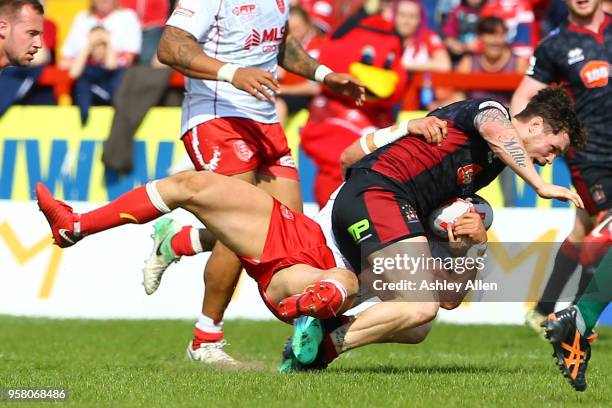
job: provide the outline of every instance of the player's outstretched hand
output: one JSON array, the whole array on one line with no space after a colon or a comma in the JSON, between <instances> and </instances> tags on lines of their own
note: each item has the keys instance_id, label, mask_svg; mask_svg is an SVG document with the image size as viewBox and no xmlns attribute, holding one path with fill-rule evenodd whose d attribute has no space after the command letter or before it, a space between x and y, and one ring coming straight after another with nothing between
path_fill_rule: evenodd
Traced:
<instances>
[{"instance_id":1,"label":"player's outstretched hand","mask_svg":"<svg viewBox=\"0 0 612 408\"><path fill-rule=\"evenodd\" d=\"M363 84L351 75L340 73L332 73L325 75L324 84L337 94L347 96L354 100L357 106L361 106L365 101L365 88Z\"/></svg>"},{"instance_id":2,"label":"player's outstretched hand","mask_svg":"<svg viewBox=\"0 0 612 408\"><path fill-rule=\"evenodd\" d=\"M233 86L246 92L254 96L258 99L263 101L265 100L274 101L274 97L280 90L278 81L272 73L258 68L250 67L238 68L235 73L232 82Z\"/></svg>"},{"instance_id":3,"label":"player's outstretched hand","mask_svg":"<svg viewBox=\"0 0 612 408\"><path fill-rule=\"evenodd\" d=\"M551 199L555 198L564 201L570 200L576 207L580 208L584 208L583 202L578 194L564 187L546 183L542 184L536 191L541 198Z\"/></svg>"},{"instance_id":4,"label":"player's outstretched hand","mask_svg":"<svg viewBox=\"0 0 612 408\"><path fill-rule=\"evenodd\" d=\"M446 136L448 131L446 121L445 121L433 116L422 118L410 120L408 124L408 132L411 134L422 135L428 143L437 145L441 143Z\"/></svg>"}]
</instances>

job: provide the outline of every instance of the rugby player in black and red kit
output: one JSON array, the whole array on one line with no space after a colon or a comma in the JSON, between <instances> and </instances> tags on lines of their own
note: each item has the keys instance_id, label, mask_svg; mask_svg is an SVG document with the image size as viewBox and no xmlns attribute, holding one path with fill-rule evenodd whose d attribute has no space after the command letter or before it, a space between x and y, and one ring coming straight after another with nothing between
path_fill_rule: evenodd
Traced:
<instances>
[{"instance_id":1,"label":"rugby player in black and red kit","mask_svg":"<svg viewBox=\"0 0 612 408\"><path fill-rule=\"evenodd\" d=\"M491 99L478 99L459 102L437 109L429 114L447 122L447 135L438 146L427 143L423 138L409 135L382 147L374 143L377 150L366 156L364 150L371 150L370 142L356 141L342 156L349 163L363 157L348 170L346 182L336 195L332 217L332 227L339 249L359 276L361 282L367 281L371 266L378 259L396 259L397 255L415 258L431 256L422 219L448 199L472 194L493 181L506 165L519 175L544 198L570 199L577 207L583 206L579 196L565 188L545 183L534 168L533 161L543 165L549 164L571 146L580 147L585 143L586 134L573 109L573 103L563 90L556 88L548 88L539 92L522 112L512 117L506 107ZM320 368L345 351L372 343L385 342L417 343L424 340L440 306L437 291L420 291L416 300L414 291L395 291L387 290L371 292L383 300L353 318L339 317L323 323L313 323L313 319L301 320L296 324L294 333L305 345L311 338L321 346L314 365ZM407 270L392 266L376 277L389 282L399 282L406 277ZM425 279L433 279L436 271L423 268L418 273ZM285 361L290 358L299 360L291 367L301 369L299 358L285 354ZM313 330L309 325L322 327Z\"/></svg>"},{"instance_id":2,"label":"rugby player in black and red kit","mask_svg":"<svg viewBox=\"0 0 612 408\"><path fill-rule=\"evenodd\" d=\"M610 248L611 239L606 226L612 219L612 106L612 85L609 80L612 57L612 17L603 11L601 0L566 0L569 13L568 21L551 32L537 48L524 78L512 99L512 109L518 111L524 107L531 96L551 82L563 83L576 100L576 112L588 130L589 138L583 151L571 151L564 157L571 171L573 184L585 204L585 209L577 209L573 229L561 246L556 256L552 274L534 311L528 312L526 321L532 327L540 331L539 323L554 310L555 304L578 264L584 265L576 299L585 290L599 261L598 254L605 254L605 251L593 251L603 244ZM575 359L576 367L580 369L580 374L571 367L566 367L571 384L578 389L584 389L587 383L583 381L587 361ZM568 342L573 343L576 334L575 324L576 312L571 308L563 311L555 317L565 325L574 325L574 330L567 330ZM586 350L589 346L583 332L579 336L581 345L578 350L584 356L589 354ZM560 319L571 313L572 317Z\"/></svg>"}]
</instances>

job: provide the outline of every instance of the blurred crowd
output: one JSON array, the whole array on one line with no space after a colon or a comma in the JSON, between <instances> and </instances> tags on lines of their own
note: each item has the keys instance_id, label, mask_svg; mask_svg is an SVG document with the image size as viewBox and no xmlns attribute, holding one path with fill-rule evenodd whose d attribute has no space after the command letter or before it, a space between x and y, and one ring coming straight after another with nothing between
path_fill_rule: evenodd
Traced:
<instances>
[{"instance_id":1,"label":"blurred crowd","mask_svg":"<svg viewBox=\"0 0 612 408\"><path fill-rule=\"evenodd\" d=\"M566 18L567 11L563 0L370 0L360 1L338 0L291 0L290 30L314 56L321 43L348 19L378 13L393 24L404 45L402 63L407 72L523 72L534 48L543 36ZM4 91L0 97L0 115L13 104L35 104L52 105L58 102L50 87L36 84L45 65L53 64L66 71L74 81L71 94L73 103L80 107L82 124L87 122L89 107L93 105L111 105L123 82L137 78L131 75L124 79L129 67L144 66L153 69L164 69L156 57L156 49L165 23L174 5L172 0L91 0L90 6L76 15L61 46L57 42L57 25L49 19L45 20L44 48L31 68L7 68L0 77L0 86ZM311 97L320 91L319 86L288 73L281 76L284 97L277 103L282 119L307 106ZM473 90L466 94L448 89L436 89L421 93L421 107L427 109L455 100L491 94ZM501 92L492 92L497 97L508 102L510 95ZM166 103L178 106L181 98L175 96ZM164 104L164 97L156 92L155 104ZM606 5L612 9L612 0Z\"/></svg>"},{"instance_id":2,"label":"blurred crowd","mask_svg":"<svg viewBox=\"0 0 612 408\"><path fill-rule=\"evenodd\" d=\"M393 26L403 48L401 63L409 78L416 73L425 73L425 81L420 94L420 108L428 110L445 103L472 97L494 97L509 104L511 92L470 90L466 92L448 88L430 88L426 74L434 72L462 72L523 73L538 41L567 17L564 0L291 0L289 30L316 59L321 45L361 19L376 14ZM72 80L71 102L79 108L82 125L87 124L89 108L94 105L114 105L115 113L111 133L105 144L103 159L107 167L120 173L130 172L132 165L132 137L150 107L158 105L180 106L183 91L169 86L171 70L157 60L156 51L165 23L174 6L173 0L91 0L90 5L75 16L70 27L66 27L62 44L58 44L58 26L48 18L45 22L43 51L37 54L35 64L27 68L8 67L0 74L0 116L13 104L53 105L58 102L52 88L39 81L46 66L53 65L65 71ZM277 108L282 123L295 112L308 107L313 97L321 92L320 84L280 70L282 97L277 98ZM605 2L608 12L612 7L612 0ZM47 6L55 0L46 0Z\"/></svg>"}]
</instances>

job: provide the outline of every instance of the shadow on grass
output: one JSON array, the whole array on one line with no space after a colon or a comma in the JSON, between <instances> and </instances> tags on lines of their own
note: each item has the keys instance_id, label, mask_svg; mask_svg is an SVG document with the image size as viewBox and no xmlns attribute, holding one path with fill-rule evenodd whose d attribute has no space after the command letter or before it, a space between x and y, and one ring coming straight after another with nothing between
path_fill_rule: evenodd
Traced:
<instances>
[{"instance_id":1,"label":"shadow on grass","mask_svg":"<svg viewBox=\"0 0 612 408\"><path fill-rule=\"evenodd\" d=\"M330 367L325 372L343 374L435 374L504 374L519 373L525 369L518 367L514 368L495 366L497 367L481 366L457 365L434 365L418 367L395 366L391 365L380 366L344 367Z\"/></svg>"}]
</instances>

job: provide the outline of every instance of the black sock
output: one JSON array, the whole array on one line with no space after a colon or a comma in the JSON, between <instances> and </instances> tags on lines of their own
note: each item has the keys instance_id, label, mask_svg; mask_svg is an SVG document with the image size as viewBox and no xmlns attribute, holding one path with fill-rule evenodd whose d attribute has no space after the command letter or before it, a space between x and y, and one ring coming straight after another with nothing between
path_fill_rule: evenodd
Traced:
<instances>
[{"instance_id":1,"label":"black sock","mask_svg":"<svg viewBox=\"0 0 612 408\"><path fill-rule=\"evenodd\" d=\"M563 290L579 263L579 244L576 244L566 239L561 245L556 255L553 269L545 288L536 307L536 311L541 314L546 316L554 311L554 307L560 296Z\"/></svg>"}]
</instances>

